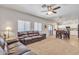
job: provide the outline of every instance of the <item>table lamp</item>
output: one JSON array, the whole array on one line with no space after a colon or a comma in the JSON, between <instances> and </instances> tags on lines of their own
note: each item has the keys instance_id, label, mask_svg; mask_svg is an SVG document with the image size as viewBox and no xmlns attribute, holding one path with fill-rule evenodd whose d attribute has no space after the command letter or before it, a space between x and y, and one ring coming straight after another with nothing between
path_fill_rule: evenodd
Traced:
<instances>
[{"instance_id":1,"label":"table lamp","mask_svg":"<svg viewBox=\"0 0 79 59\"><path fill-rule=\"evenodd\" d=\"M8 39L10 37L9 32L13 29L10 27L6 27L6 32L7 30Z\"/></svg>"}]
</instances>

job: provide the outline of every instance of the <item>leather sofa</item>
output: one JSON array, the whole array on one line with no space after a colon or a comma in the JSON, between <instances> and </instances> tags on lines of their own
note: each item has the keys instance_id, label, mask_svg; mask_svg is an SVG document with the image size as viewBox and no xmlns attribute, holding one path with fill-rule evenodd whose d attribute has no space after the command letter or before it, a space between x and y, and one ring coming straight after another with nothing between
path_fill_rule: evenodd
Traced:
<instances>
[{"instance_id":1,"label":"leather sofa","mask_svg":"<svg viewBox=\"0 0 79 59\"><path fill-rule=\"evenodd\" d=\"M6 42L3 38L0 38L0 55L37 55L29 49L27 47L17 40L11 40ZM5 44L6 43L8 44Z\"/></svg>"},{"instance_id":2,"label":"leather sofa","mask_svg":"<svg viewBox=\"0 0 79 59\"><path fill-rule=\"evenodd\" d=\"M8 46L9 52L8 50L9 54L10 55L37 55L34 53L24 45L18 41L15 42L9 45Z\"/></svg>"},{"instance_id":3,"label":"leather sofa","mask_svg":"<svg viewBox=\"0 0 79 59\"><path fill-rule=\"evenodd\" d=\"M44 40L42 39L46 39L46 34L41 34L37 31L28 31L26 32L18 32L18 37L19 41L26 45L29 44L39 41Z\"/></svg>"}]
</instances>

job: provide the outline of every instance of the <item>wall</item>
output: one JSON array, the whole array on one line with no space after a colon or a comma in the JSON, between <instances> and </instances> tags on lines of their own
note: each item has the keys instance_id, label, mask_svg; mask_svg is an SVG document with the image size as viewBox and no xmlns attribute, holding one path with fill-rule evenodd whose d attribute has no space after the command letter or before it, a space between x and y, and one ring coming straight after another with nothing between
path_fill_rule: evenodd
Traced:
<instances>
[{"instance_id":1,"label":"wall","mask_svg":"<svg viewBox=\"0 0 79 59\"><path fill-rule=\"evenodd\" d=\"M1 7L0 8L0 32L3 32L4 31L7 26L8 28L8 26L12 28L13 35L16 35L17 33L18 27L17 26L17 22L18 20L22 20L34 22L40 22L44 24L54 24L52 22L41 18L36 17L26 14L24 14L24 13L13 10L7 8ZM43 31L44 31L44 30L43 29Z\"/></svg>"}]
</instances>

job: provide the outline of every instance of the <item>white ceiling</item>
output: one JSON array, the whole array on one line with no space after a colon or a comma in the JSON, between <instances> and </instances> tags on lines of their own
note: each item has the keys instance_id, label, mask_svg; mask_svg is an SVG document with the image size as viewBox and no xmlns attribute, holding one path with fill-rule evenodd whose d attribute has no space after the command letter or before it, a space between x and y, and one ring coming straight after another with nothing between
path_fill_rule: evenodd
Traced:
<instances>
[{"instance_id":1,"label":"white ceiling","mask_svg":"<svg viewBox=\"0 0 79 59\"><path fill-rule=\"evenodd\" d=\"M18 11L24 12L27 13L40 17L50 20L53 20L53 18L58 17L67 16L71 16L69 15L74 16L75 16L79 15L79 4L58 4L55 6L61 6L61 8L57 10L57 14L47 15L46 16L46 12L40 12L48 9L43 9L41 6L43 5L39 4L6 4L4 5L0 5L6 7L17 10Z\"/></svg>"}]
</instances>

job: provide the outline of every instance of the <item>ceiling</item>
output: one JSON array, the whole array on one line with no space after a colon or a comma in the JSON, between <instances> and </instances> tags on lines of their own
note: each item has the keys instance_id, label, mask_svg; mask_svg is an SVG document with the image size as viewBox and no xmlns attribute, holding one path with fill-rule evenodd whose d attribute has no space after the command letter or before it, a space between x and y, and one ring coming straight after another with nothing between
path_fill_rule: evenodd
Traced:
<instances>
[{"instance_id":1,"label":"ceiling","mask_svg":"<svg viewBox=\"0 0 79 59\"><path fill-rule=\"evenodd\" d=\"M47 12L40 12L48 9L45 8L45 9L41 7L43 5L39 4L3 4L5 5L1 5L1 6L9 8L14 9L18 11L25 12L23 13L28 13L33 15L36 16L50 20L52 20L57 17L71 16L75 16L79 15L79 4L58 4L55 6L61 6L61 8L57 10L56 9L57 13L58 14L46 15Z\"/></svg>"}]
</instances>

